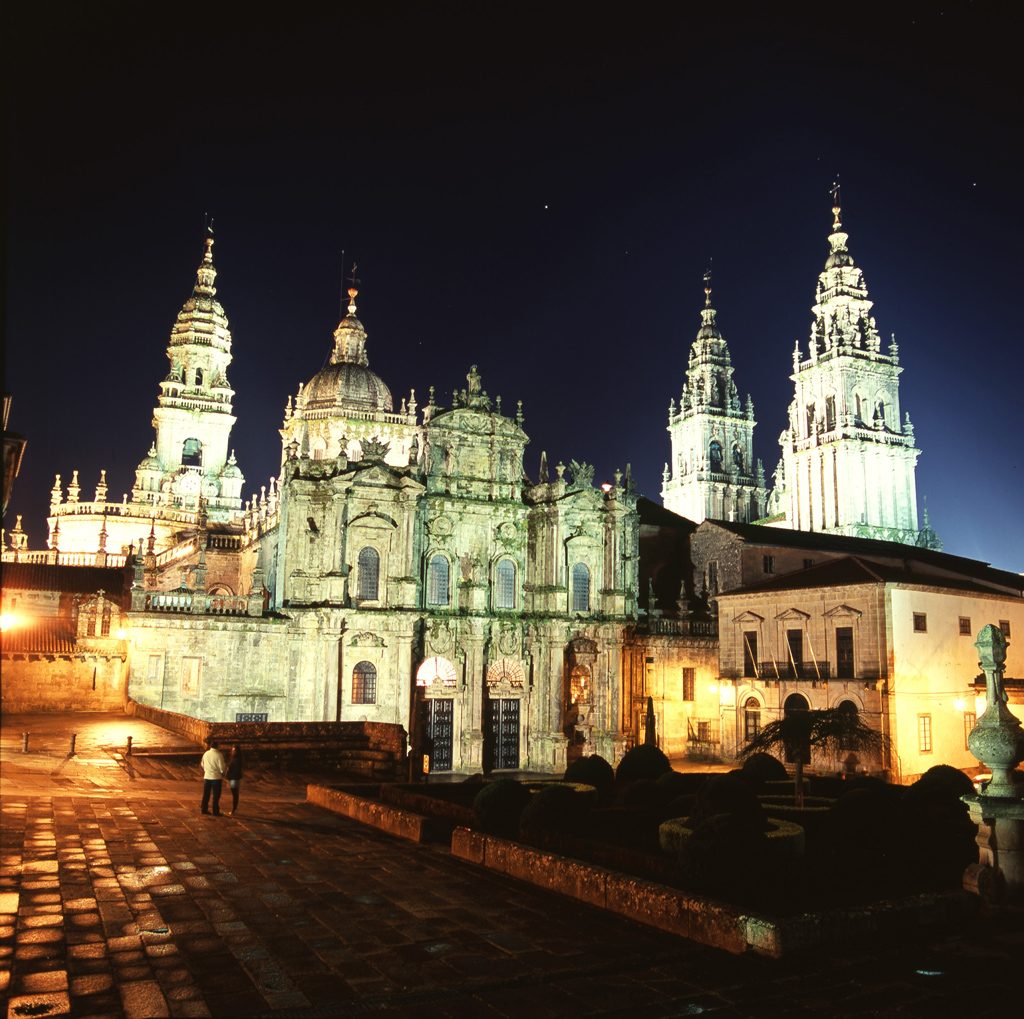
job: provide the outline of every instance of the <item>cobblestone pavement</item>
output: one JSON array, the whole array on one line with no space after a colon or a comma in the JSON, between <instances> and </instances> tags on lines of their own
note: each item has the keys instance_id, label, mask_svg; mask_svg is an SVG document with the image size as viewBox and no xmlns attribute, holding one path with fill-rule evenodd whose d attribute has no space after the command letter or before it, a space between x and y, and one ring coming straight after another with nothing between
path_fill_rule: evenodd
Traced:
<instances>
[{"instance_id":1,"label":"cobblestone pavement","mask_svg":"<svg viewBox=\"0 0 1024 1019\"><path fill-rule=\"evenodd\" d=\"M1017 966L1024 944L1019 914L925 943L875 945L780 962L708 949L465 865L441 849L404 843L307 804L293 785L244 788L239 817L202 817L198 811L199 782L152 777L134 780L119 764L99 788L84 781L54 792L38 777L46 767L13 763L4 753L0 873L0 994L6 1016L338 1016L368 1014L429 1016L700 1015L760 1017L802 1015L880 1016L1006 1015L1006 1005L1021 999Z\"/></svg>"}]
</instances>

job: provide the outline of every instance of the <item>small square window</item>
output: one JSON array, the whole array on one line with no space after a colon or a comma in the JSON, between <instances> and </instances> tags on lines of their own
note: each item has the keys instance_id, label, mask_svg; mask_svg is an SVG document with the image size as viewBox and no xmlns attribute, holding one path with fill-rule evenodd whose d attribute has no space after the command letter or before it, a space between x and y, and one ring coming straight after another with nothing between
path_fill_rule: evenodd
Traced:
<instances>
[{"instance_id":1,"label":"small square window","mask_svg":"<svg viewBox=\"0 0 1024 1019\"><path fill-rule=\"evenodd\" d=\"M971 621L970 617L959 617L959 634L962 636L971 636L972 632Z\"/></svg>"},{"instance_id":2,"label":"small square window","mask_svg":"<svg viewBox=\"0 0 1024 1019\"><path fill-rule=\"evenodd\" d=\"M913 613L913 628L914 632L922 633L927 632L927 613Z\"/></svg>"},{"instance_id":3,"label":"small square window","mask_svg":"<svg viewBox=\"0 0 1024 1019\"><path fill-rule=\"evenodd\" d=\"M1005 638L1010 638L1011 634L1011 625L1009 620L999 620L999 627L1002 633Z\"/></svg>"},{"instance_id":4,"label":"small square window","mask_svg":"<svg viewBox=\"0 0 1024 1019\"><path fill-rule=\"evenodd\" d=\"M763 555L763 572L766 574L773 574L775 571L775 557L772 555Z\"/></svg>"},{"instance_id":5,"label":"small square window","mask_svg":"<svg viewBox=\"0 0 1024 1019\"><path fill-rule=\"evenodd\" d=\"M932 720L930 714L920 714L918 718L919 753L932 753Z\"/></svg>"}]
</instances>

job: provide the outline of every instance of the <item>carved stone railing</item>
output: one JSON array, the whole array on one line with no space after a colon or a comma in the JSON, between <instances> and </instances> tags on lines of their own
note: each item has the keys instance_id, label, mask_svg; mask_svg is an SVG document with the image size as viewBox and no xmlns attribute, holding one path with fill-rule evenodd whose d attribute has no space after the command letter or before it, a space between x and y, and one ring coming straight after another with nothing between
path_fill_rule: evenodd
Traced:
<instances>
[{"instance_id":1,"label":"carved stone railing","mask_svg":"<svg viewBox=\"0 0 1024 1019\"><path fill-rule=\"evenodd\" d=\"M183 588L170 591L146 591L140 588L132 588L132 611L165 614L192 615L209 615L243 617L257 617L262 615L264 607L264 596L262 592L247 595L231 595L215 594Z\"/></svg>"},{"instance_id":2,"label":"carved stone railing","mask_svg":"<svg viewBox=\"0 0 1024 1019\"><path fill-rule=\"evenodd\" d=\"M652 635L666 635L710 638L714 639L718 637L718 623L714 620L701 620L666 618L655 617L646 620L646 631Z\"/></svg>"},{"instance_id":3,"label":"carved stone railing","mask_svg":"<svg viewBox=\"0 0 1024 1019\"><path fill-rule=\"evenodd\" d=\"M126 565L127 555L123 553L67 552L53 550L34 550L4 549L2 555L2 563L24 563L42 565L54 565L84 567L91 567L102 565L113 568L120 568ZM97 557L103 561L98 564Z\"/></svg>"}]
</instances>

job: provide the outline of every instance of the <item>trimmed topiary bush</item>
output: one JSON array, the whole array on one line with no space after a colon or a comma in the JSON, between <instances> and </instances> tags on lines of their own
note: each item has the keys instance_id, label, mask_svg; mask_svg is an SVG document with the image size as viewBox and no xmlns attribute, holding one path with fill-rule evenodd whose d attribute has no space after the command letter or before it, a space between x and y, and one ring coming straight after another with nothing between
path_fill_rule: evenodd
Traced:
<instances>
[{"instance_id":1,"label":"trimmed topiary bush","mask_svg":"<svg viewBox=\"0 0 1024 1019\"><path fill-rule=\"evenodd\" d=\"M584 787L591 795L583 795L579 788L568 784L553 783L540 789L533 794L521 815L519 829L521 836L529 841L543 843L546 836L553 834L566 834L579 832L582 828L586 817L593 805L593 787Z\"/></svg>"},{"instance_id":2,"label":"trimmed topiary bush","mask_svg":"<svg viewBox=\"0 0 1024 1019\"><path fill-rule=\"evenodd\" d=\"M939 764L930 768L910 788L942 795L946 795L958 799L963 796L973 794L975 789L972 781L965 773L949 765Z\"/></svg>"},{"instance_id":3,"label":"trimmed topiary bush","mask_svg":"<svg viewBox=\"0 0 1024 1019\"><path fill-rule=\"evenodd\" d=\"M733 898L748 895L754 889L758 868L751 865L752 861L763 860L767 853L768 840L764 830L751 820L750 816L734 813L713 815L702 820L695 825L689 837L683 839L679 854L679 863L687 884L696 891Z\"/></svg>"},{"instance_id":4,"label":"trimmed topiary bush","mask_svg":"<svg viewBox=\"0 0 1024 1019\"><path fill-rule=\"evenodd\" d=\"M603 802L607 802L610 798L615 779L615 772L609 762L598 754L582 757L571 763L566 770L564 777L565 781L590 785L597 789L599 799Z\"/></svg>"},{"instance_id":5,"label":"trimmed topiary bush","mask_svg":"<svg viewBox=\"0 0 1024 1019\"><path fill-rule=\"evenodd\" d=\"M766 753L755 753L745 760L741 770L744 777L757 788L768 782L782 782L787 781L788 775L784 764L778 759Z\"/></svg>"},{"instance_id":6,"label":"trimmed topiary bush","mask_svg":"<svg viewBox=\"0 0 1024 1019\"><path fill-rule=\"evenodd\" d=\"M476 826L480 831L500 837L514 839L518 833L521 816L532 795L529 789L516 780L510 779L500 779L484 786L477 794L473 802L473 810Z\"/></svg>"},{"instance_id":7,"label":"trimmed topiary bush","mask_svg":"<svg viewBox=\"0 0 1024 1019\"><path fill-rule=\"evenodd\" d=\"M656 782L649 779L643 779L632 782L624 788L620 800L623 806L633 808L639 808L652 810L657 808L662 803L663 795Z\"/></svg>"},{"instance_id":8,"label":"trimmed topiary bush","mask_svg":"<svg viewBox=\"0 0 1024 1019\"><path fill-rule=\"evenodd\" d=\"M803 856L805 847L805 833L803 827L798 824L783 819L772 819L770 828L764 833L766 838L765 848L773 860L798 858ZM674 818L659 825L659 845L665 853L680 853L688 839L692 836L694 828L689 827L689 818Z\"/></svg>"},{"instance_id":9,"label":"trimmed topiary bush","mask_svg":"<svg viewBox=\"0 0 1024 1019\"><path fill-rule=\"evenodd\" d=\"M692 820L698 824L705 819L722 814L736 815L746 819L749 823L764 830L765 826L765 817L763 808L757 796L739 775L728 774L713 776L706 781L697 794L695 807Z\"/></svg>"},{"instance_id":10,"label":"trimmed topiary bush","mask_svg":"<svg viewBox=\"0 0 1024 1019\"><path fill-rule=\"evenodd\" d=\"M669 760L665 754L655 746L647 745L641 745L632 748L625 754L620 762L616 771L616 781L621 783L645 779L656 780L663 774L672 770Z\"/></svg>"}]
</instances>

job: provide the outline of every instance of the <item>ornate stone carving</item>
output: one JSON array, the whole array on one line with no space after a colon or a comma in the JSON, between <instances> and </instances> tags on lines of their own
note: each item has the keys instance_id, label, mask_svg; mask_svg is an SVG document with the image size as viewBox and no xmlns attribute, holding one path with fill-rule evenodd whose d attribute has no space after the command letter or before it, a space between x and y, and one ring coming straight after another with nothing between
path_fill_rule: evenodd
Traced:
<instances>
[{"instance_id":1,"label":"ornate stone carving","mask_svg":"<svg viewBox=\"0 0 1024 1019\"><path fill-rule=\"evenodd\" d=\"M385 645L383 638L369 631L361 631L354 634L350 640L350 646L384 647Z\"/></svg>"}]
</instances>

